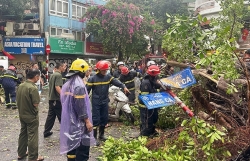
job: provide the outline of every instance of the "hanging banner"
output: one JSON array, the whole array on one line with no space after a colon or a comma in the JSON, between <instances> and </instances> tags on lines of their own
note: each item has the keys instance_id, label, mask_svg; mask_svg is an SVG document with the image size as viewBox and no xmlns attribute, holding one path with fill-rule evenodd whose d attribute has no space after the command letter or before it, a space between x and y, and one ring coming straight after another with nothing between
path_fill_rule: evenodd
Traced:
<instances>
[{"instance_id":1,"label":"hanging banner","mask_svg":"<svg viewBox=\"0 0 250 161\"><path fill-rule=\"evenodd\" d=\"M143 102L148 109L152 109L162 107L169 106L175 104L175 99L169 94L165 92L160 92L162 93L155 93L144 95L139 95L139 99Z\"/></svg>"},{"instance_id":2,"label":"hanging banner","mask_svg":"<svg viewBox=\"0 0 250 161\"><path fill-rule=\"evenodd\" d=\"M196 80L193 75L191 70L190 67L187 68L169 77L161 79L162 82L167 84L168 86L178 88L185 88L190 86L194 84L196 84Z\"/></svg>"}]
</instances>

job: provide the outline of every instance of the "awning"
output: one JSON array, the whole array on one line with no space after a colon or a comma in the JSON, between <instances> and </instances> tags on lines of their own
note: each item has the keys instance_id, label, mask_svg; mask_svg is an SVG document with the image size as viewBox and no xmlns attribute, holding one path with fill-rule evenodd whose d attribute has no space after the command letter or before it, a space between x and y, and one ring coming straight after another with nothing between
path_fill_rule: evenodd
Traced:
<instances>
[{"instance_id":1,"label":"awning","mask_svg":"<svg viewBox=\"0 0 250 161\"><path fill-rule=\"evenodd\" d=\"M6 56L8 57L8 59L12 60L16 58L7 52L3 50L2 49L2 53Z\"/></svg>"}]
</instances>

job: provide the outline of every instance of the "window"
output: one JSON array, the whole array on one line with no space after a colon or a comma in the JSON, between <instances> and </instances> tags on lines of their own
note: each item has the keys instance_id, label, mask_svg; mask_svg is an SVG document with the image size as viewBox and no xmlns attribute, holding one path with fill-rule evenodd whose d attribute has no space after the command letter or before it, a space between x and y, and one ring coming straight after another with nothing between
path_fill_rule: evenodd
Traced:
<instances>
[{"instance_id":1,"label":"window","mask_svg":"<svg viewBox=\"0 0 250 161\"><path fill-rule=\"evenodd\" d=\"M83 41L82 38L82 34L84 33L77 31L72 31L73 36L74 34L75 40L79 41Z\"/></svg>"},{"instance_id":2,"label":"window","mask_svg":"<svg viewBox=\"0 0 250 161\"><path fill-rule=\"evenodd\" d=\"M72 4L72 18L74 19L78 19L82 18L82 17L86 12L87 8L83 6L85 5L84 4L76 2L73 1Z\"/></svg>"},{"instance_id":3,"label":"window","mask_svg":"<svg viewBox=\"0 0 250 161\"><path fill-rule=\"evenodd\" d=\"M68 4L68 0L50 0L50 14L62 16L64 17L68 17L69 13L69 8L68 10L69 5Z\"/></svg>"},{"instance_id":4,"label":"window","mask_svg":"<svg viewBox=\"0 0 250 161\"><path fill-rule=\"evenodd\" d=\"M52 27L50 29L50 35L61 35L63 33L69 33L69 30L68 29L64 29Z\"/></svg>"}]
</instances>

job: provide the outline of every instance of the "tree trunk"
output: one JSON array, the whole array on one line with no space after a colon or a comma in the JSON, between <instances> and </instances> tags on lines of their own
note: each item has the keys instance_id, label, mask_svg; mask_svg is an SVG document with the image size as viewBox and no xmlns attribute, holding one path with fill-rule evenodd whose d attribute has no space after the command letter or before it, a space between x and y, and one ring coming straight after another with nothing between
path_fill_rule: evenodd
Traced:
<instances>
[{"instance_id":1,"label":"tree trunk","mask_svg":"<svg viewBox=\"0 0 250 161\"><path fill-rule=\"evenodd\" d=\"M123 61L123 54L121 50L119 50L118 57L118 62L121 61Z\"/></svg>"}]
</instances>

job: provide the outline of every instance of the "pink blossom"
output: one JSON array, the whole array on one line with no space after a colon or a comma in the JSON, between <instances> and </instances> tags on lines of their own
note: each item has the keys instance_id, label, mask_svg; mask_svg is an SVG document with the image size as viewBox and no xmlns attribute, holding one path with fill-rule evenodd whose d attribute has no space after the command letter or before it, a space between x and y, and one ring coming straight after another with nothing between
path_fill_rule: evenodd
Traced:
<instances>
[{"instance_id":1,"label":"pink blossom","mask_svg":"<svg viewBox=\"0 0 250 161\"><path fill-rule=\"evenodd\" d=\"M156 30L152 31L155 32L156 32Z\"/></svg>"},{"instance_id":2,"label":"pink blossom","mask_svg":"<svg viewBox=\"0 0 250 161\"><path fill-rule=\"evenodd\" d=\"M149 23L152 25L156 24L155 23L154 19Z\"/></svg>"},{"instance_id":3,"label":"pink blossom","mask_svg":"<svg viewBox=\"0 0 250 161\"><path fill-rule=\"evenodd\" d=\"M134 22L130 20L128 23L132 26L135 26L135 23Z\"/></svg>"}]
</instances>

